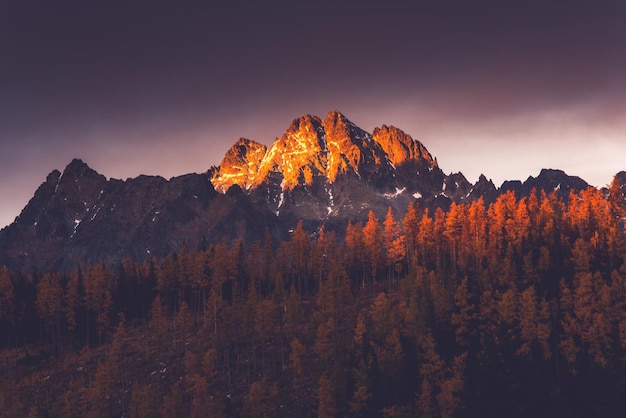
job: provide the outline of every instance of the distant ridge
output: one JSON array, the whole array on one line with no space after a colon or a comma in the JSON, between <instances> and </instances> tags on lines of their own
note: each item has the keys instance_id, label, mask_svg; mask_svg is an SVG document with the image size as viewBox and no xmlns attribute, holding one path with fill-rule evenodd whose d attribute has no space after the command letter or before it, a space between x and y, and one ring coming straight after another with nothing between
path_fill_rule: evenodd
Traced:
<instances>
[{"instance_id":1,"label":"distant ridge","mask_svg":"<svg viewBox=\"0 0 626 418\"><path fill-rule=\"evenodd\" d=\"M72 160L63 171L52 171L14 222L0 231L0 265L23 271L68 270L82 264L97 262L119 263L125 258L148 261L179 250L184 246L199 248L224 239L251 242L260 239L267 229L277 240L286 239L298 221L303 221L308 231L314 231L322 225L341 232L347 221L365 220L370 209L381 219L391 206L400 216L414 200L422 207L446 208L453 202L470 202L480 198L492 203L502 192L513 191L519 196L527 195L533 190L555 193L562 198L590 186L584 180L557 170L544 169L539 174L524 181L506 181L499 189L483 175L473 185L460 173L444 174L436 159L422 143L394 126L382 125L369 133L358 127L339 111L333 110L323 119L308 114L293 120L284 133L270 147L242 137L227 151L220 165L200 174L188 174L167 180L158 176L141 176L127 180L107 179L79 159ZM626 173L622 172L616 178L626 185Z\"/></svg>"}]
</instances>

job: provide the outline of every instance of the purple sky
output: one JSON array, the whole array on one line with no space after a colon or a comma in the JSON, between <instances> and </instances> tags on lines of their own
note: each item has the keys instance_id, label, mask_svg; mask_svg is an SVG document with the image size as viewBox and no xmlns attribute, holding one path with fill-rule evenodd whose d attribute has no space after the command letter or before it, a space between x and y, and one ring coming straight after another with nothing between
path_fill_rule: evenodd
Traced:
<instances>
[{"instance_id":1,"label":"purple sky","mask_svg":"<svg viewBox=\"0 0 626 418\"><path fill-rule=\"evenodd\" d=\"M167 177L204 170L218 163L226 151L241 135L270 145L296 117L308 113L324 117L329 110L338 109L367 132L383 124L394 124L424 143L446 173L460 171L473 183L482 172L498 186L505 180L536 176L541 168L560 168L599 187L608 184L615 173L626 168L626 1L614 1L396 1L338 0L331 2L230 1L218 6L213 2L20 0L0 2L0 227L13 221L49 172L78 157L105 176L125 179L144 173Z\"/></svg>"}]
</instances>

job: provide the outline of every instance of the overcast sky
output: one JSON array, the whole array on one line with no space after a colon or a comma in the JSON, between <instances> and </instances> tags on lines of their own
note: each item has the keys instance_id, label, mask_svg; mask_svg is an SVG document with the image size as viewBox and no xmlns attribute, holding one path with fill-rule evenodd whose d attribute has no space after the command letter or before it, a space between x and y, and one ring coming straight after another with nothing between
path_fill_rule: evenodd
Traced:
<instances>
[{"instance_id":1,"label":"overcast sky","mask_svg":"<svg viewBox=\"0 0 626 418\"><path fill-rule=\"evenodd\" d=\"M393 124L424 143L446 173L461 171L473 183L482 172L498 186L506 179L525 179L545 168L560 168L597 186L605 186L618 171L626 170L626 1L386 1L348 0L300 2L254 1L203 2L173 1L52 1L10 0L0 2L0 227L13 221L51 170L62 169L76 156L105 176L124 179L142 174L158 174L167 178L191 172L202 172L219 163L229 147L241 136L270 144L285 131L292 119L304 114L324 115L336 108L367 132L383 124Z\"/></svg>"}]
</instances>

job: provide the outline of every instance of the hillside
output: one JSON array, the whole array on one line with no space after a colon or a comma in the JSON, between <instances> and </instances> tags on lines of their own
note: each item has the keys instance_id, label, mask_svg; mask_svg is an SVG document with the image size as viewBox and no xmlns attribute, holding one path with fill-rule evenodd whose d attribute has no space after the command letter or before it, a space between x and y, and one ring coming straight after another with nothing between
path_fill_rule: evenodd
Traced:
<instances>
[{"instance_id":1,"label":"hillside","mask_svg":"<svg viewBox=\"0 0 626 418\"><path fill-rule=\"evenodd\" d=\"M624 409L626 302L626 242L623 229L624 197L617 181L606 194L591 188L561 199L556 194L536 193L519 198L509 191L487 205L481 198L471 203L453 203L447 211L410 206L402 217L391 209L380 219L371 211L366 222L347 223L342 235L322 229L313 234L300 222L284 243L275 242L267 231L263 239L244 246L242 242L210 244L202 251L185 248L172 255L143 264L128 259L118 266L99 262L65 274L54 272L31 276L3 268L0 272L0 326L5 337L0 378L0 410L7 416L355 416L535 417L574 416L620 416Z\"/></svg>"}]
</instances>

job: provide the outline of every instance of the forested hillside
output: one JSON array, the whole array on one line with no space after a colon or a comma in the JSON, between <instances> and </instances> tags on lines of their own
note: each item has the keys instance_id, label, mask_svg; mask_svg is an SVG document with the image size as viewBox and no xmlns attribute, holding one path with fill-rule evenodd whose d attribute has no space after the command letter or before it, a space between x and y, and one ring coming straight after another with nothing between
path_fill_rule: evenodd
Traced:
<instances>
[{"instance_id":1,"label":"forested hillside","mask_svg":"<svg viewBox=\"0 0 626 418\"><path fill-rule=\"evenodd\" d=\"M115 268L98 262L66 274L54 272L33 276L3 268L0 272L0 345L0 415L9 417L228 416L263 417L285 416L438 417L621 416L626 409L626 279L623 196L616 185L605 194L592 187L561 201L555 193L532 192L527 199L508 191L488 206L482 199L433 212L412 204L401 219L391 209L383 220L371 213L365 222L348 223L343 230L306 231L300 222L286 242L274 242L269 233L260 242L225 241L202 248L184 248L176 254L141 265L129 260Z\"/></svg>"}]
</instances>

